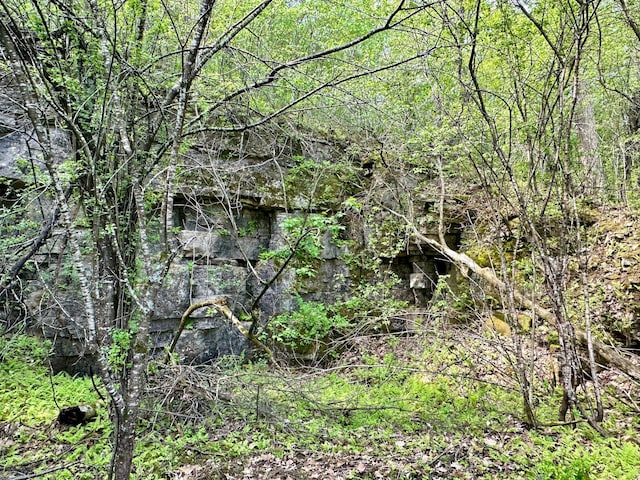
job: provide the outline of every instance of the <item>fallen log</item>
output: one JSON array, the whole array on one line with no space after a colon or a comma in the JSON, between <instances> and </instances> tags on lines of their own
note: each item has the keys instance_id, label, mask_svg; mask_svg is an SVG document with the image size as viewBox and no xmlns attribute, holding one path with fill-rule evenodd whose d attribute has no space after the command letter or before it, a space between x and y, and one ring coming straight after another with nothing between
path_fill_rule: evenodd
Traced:
<instances>
[{"instance_id":1,"label":"fallen log","mask_svg":"<svg viewBox=\"0 0 640 480\"><path fill-rule=\"evenodd\" d=\"M484 280L497 291L503 293L507 291L507 285L490 269L479 265L471 258L465 254L457 252L441 242L425 235L413 228L413 234L417 240L429 246L452 261L465 277L470 271ZM617 368L634 379L640 380L640 368L623 355L613 346L608 345L597 339L591 338L591 344L594 352L605 364ZM514 287L512 290L513 298L518 306L535 313L538 317L550 324L555 324L557 320L554 314L531 299ZM589 341L587 331L574 327L576 338L581 345L588 348Z\"/></svg>"}]
</instances>

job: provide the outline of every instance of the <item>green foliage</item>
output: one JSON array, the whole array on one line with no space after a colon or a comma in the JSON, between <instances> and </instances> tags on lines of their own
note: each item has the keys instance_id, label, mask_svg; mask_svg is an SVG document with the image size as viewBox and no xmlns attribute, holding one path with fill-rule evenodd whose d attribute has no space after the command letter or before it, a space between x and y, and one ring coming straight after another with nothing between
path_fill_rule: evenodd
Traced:
<instances>
[{"instance_id":1,"label":"green foliage","mask_svg":"<svg viewBox=\"0 0 640 480\"><path fill-rule=\"evenodd\" d=\"M7 266L11 264L24 254L24 246L34 238L42 227L43 220L33 210L30 205L41 193L34 187L26 187L22 189L14 188L9 181L0 180L0 193L3 201L0 205L0 247L2 251L3 271L8 270Z\"/></svg>"},{"instance_id":2,"label":"green foliage","mask_svg":"<svg viewBox=\"0 0 640 480\"><path fill-rule=\"evenodd\" d=\"M4 433L0 445L0 476L17 471L30 472L46 480L87 479L106 478L112 450L111 437L113 428L106 406L102 405L90 377L72 377L64 373L51 375L43 363L49 354L50 344L28 336L0 337L0 383L3 387L0 391L0 427ZM181 428L160 434L150 423L150 433L144 436L136 447L133 478L139 479L166 478L166 472L189 460L188 456L190 447L206 448L208 433L201 428ZM89 423L75 427L63 428L54 423L59 412L56 403L61 407L77 405L97 405L97 417ZM60 468L48 473L53 465Z\"/></svg>"},{"instance_id":3,"label":"green foliage","mask_svg":"<svg viewBox=\"0 0 640 480\"><path fill-rule=\"evenodd\" d=\"M454 296L448 281L449 281L449 277L445 275L439 276L433 292L431 300L429 304L429 311L435 318L444 319L448 319L451 312Z\"/></svg>"},{"instance_id":4,"label":"green foliage","mask_svg":"<svg viewBox=\"0 0 640 480\"><path fill-rule=\"evenodd\" d=\"M176 476L197 466L210 468L212 478L247 467L259 459L262 466L313 456L323 473L339 461L352 462L352 478L376 478L356 469L357 460L376 459L375 471L385 471L388 478L454 477L461 470L476 478L635 479L640 473L640 451L635 441L599 438L586 424L536 431L526 431L512 417L522 408L518 393L493 382L477 382L468 372L473 365L465 348L445 343L434 337L417 338L399 337L384 339L364 349L361 361L330 372L271 372L263 364L239 363L220 364L214 371L215 383L233 399L232 404L211 402L209 416L179 412L174 417L166 413L182 395L188 395L187 382L179 387L180 395L171 395L165 390L160 398L148 397L144 406L150 414L141 420L141 437L135 451L134 479L160 479ZM49 351L49 346L26 336L0 339L0 383L7 388L0 389L0 424L4 437L0 443L1 473L32 472L47 480L106 478L111 448L110 437L113 428L105 408L99 408L96 421L64 430L53 423L57 415L51 382L60 406L97 402L98 398L90 379L59 374L51 378L42 363ZM605 427L613 429L620 419L613 416ZM190 408L206 397L197 397L198 401L186 400ZM62 468L51 473L44 473L53 464Z\"/></svg>"},{"instance_id":5,"label":"green foliage","mask_svg":"<svg viewBox=\"0 0 640 480\"><path fill-rule=\"evenodd\" d=\"M325 247L325 239L329 237L334 244L339 243L339 235L344 227L340 224L338 215L317 214L313 213L301 216L287 217L280 225L285 237L287 246L277 250L263 251L260 256L261 261L274 260L278 264L288 260L293 260L292 265L297 275L302 278L313 278Z\"/></svg>"},{"instance_id":6,"label":"green foliage","mask_svg":"<svg viewBox=\"0 0 640 480\"><path fill-rule=\"evenodd\" d=\"M130 351L132 339L132 333L129 331L116 328L111 331L111 337L112 341L108 348L107 356L109 363L114 370L119 371L124 369Z\"/></svg>"},{"instance_id":7,"label":"green foliage","mask_svg":"<svg viewBox=\"0 0 640 480\"><path fill-rule=\"evenodd\" d=\"M51 345L51 341L41 341L33 337L25 335L16 335L14 336L6 336L0 337L0 360L3 365L11 367L13 365L19 366L23 363L31 365L43 363L50 353Z\"/></svg>"},{"instance_id":8,"label":"green foliage","mask_svg":"<svg viewBox=\"0 0 640 480\"><path fill-rule=\"evenodd\" d=\"M396 2L332 2L277 1L247 28L231 38L227 31L253 9L253 2L216 2L200 58L215 54L194 82L185 130L180 133L178 152L183 156L196 143L192 132L219 127L240 128L292 108L292 115L281 124L311 125L331 138L374 144L362 148L382 167L389 156L418 182L435 177L434 158L443 159L442 173L448 182L470 172L495 189L492 200L508 203L523 197L527 202L523 210L538 223L550 256L561 256L571 245L552 230L567 220L566 199L575 184L586 191L593 172L582 163L587 156L601 159L608 183L601 197L623 199L634 206L637 188L625 195L623 186L637 179L637 172L627 172L624 155L638 135L627 131L628 101L638 89L637 45L616 2L599 2L598 14L575 14L594 2L540 1L520 3L539 23L533 22L512 2L454 0L446 2L408 3L401 13L410 17L404 25L355 46L304 62L293 60L352 41L383 24ZM121 248L126 265L113 278L129 278L134 290L149 283L139 256L141 233L154 243L160 241L162 228L155 213L167 193L155 187L164 176L174 128L173 105L162 100L182 72L185 48L193 41L194 23L200 16L197 3L151 0L100 4L93 12L83 3L46 2L46 12L38 2L7 0L8 22L20 31L25 56L38 96L50 105L51 125L72 125L87 138L74 138L74 145L88 145L89 155L82 148L56 167L63 186L85 214L72 219L73 229L84 227L98 233L77 253L101 255L98 245L107 233ZM350 376L328 376L318 397L321 405L340 405L340 422L296 404L299 426L312 433L301 440L314 448L365 450L364 437L383 442L392 436L390 425L400 425L404 431L426 422L446 430L465 429L484 434L482 416L496 413L477 399L486 397L511 407L515 400L503 391L466 384L459 378L408 374L394 355L365 357L366 370ZM392 258L406 248L411 233L404 220L363 204L363 180L350 160L313 161L298 155L284 182L289 206L315 211L342 203L345 209L366 216L368 247L351 258L351 266L370 272L380 271L382 257ZM337 329L367 322L384 327L403 304L391 298L398 279L381 273L378 281L356 287L350 298L331 309L320 304L300 302L299 310L273 319L268 328L272 340L292 348L307 348ZM561 431L557 436L576 436L575 442L533 437L537 463L523 456L519 461L542 478L586 478L590 472L604 478L637 477L637 449L633 444L609 445L590 439L584 431ZM29 393L24 422L45 422L48 391L37 366L49 349L17 336L1 346L3 389L0 407L4 421L13 422L20 398L10 392ZM162 478L177 461L174 451L194 446L223 455L243 456L270 446L269 431L241 430L218 442L199 430L185 431L185 436L155 434L138 450L140 478ZM301 282L316 275L328 237L336 244L342 229L339 215L314 213L282 223L286 247L261 255L279 265L289 260ZM1 208L4 265L21 255L42 226L42 218L31 218L26 207L51 182L46 174L22 159L16 166L34 177L23 198ZM57 478L101 477L107 445L103 437L82 444L82 432L111 427L99 421L57 439L78 447L62 460L72 462L83 457L97 472L60 471ZM441 276L429 313L445 320L469 302L463 295L455 295ZM578 129L585 106L570 104L582 92L593 112L599 144L593 152L582 152ZM106 354L114 370L123 370L136 330L113 329ZM139 232L130 196L133 179L146 186L143 206L149 213L149 232ZM340 80L398 61L420 51L429 52L421 61L342 84ZM515 278L534 290L535 264L517 258ZM74 286L78 275L65 261L58 279L45 272L41 279ZM54 378L61 391L90 392L83 379ZM105 28L114 60L107 67L99 34ZM495 251L484 250L474 257L485 267L496 261ZM614 327L626 331L634 317L616 316ZM615 282L608 282L621 303L631 297ZM43 443L40 433L20 428L16 438L29 437ZM433 214L410 211L422 222L434 226ZM251 235L256 227L250 222L237 231L239 237ZM410 192L398 192L398 201L411 209ZM133 140L134 156L125 151L123 133ZM305 142L302 131L292 142L294 152ZM598 22L581 29L575 22L587 18ZM389 179L381 174L370 182L375 188ZM432 428L413 447L428 443ZM4 181L2 189L11 198L13 187ZM111 258L95 258L105 267L113 263ZM119 305L133 305L126 292ZM597 292L590 301L602 301L605 293ZM19 462L15 448L6 458ZM321 439L337 437L339 447ZM15 68L2 63L3 73ZM467 67L475 68L473 82Z\"/></svg>"},{"instance_id":9,"label":"green foliage","mask_svg":"<svg viewBox=\"0 0 640 480\"><path fill-rule=\"evenodd\" d=\"M317 207L334 207L343 198L356 192L355 188L359 185L357 180L358 170L347 161L326 161L320 162L300 157L293 157L297 164L290 169L284 183L290 197L296 198L302 208Z\"/></svg>"},{"instance_id":10,"label":"green foliage","mask_svg":"<svg viewBox=\"0 0 640 480\"><path fill-rule=\"evenodd\" d=\"M333 312L327 307L321 303L307 302L298 297L298 311L284 313L269 320L264 333L265 338L295 352L303 353L314 347L319 343L326 342L332 334L340 333L353 325L343 317Z\"/></svg>"},{"instance_id":11,"label":"green foliage","mask_svg":"<svg viewBox=\"0 0 640 480\"><path fill-rule=\"evenodd\" d=\"M376 257L394 258L406 247L408 235L408 226L404 221L391 215L385 215L380 207L374 207L371 211L367 220L367 225L370 230L369 237L369 243L366 248L373 252Z\"/></svg>"},{"instance_id":12,"label":"green foliage","mask_svg":"<svg viewBox=\"0 0 640 480\"><path fill-rule=\"evenodd\" d=\"M587 432L583 430L577 436L565 435L560 439L532 433L532 441L540 449L531 473L532 478L543 478L567 480L606 479L635 479L640 472L640 450L637 444L626 442L614 442L602 440L590 445L584 445L584 436Z\"/></svg>"},{"instance_id":13,"label":"green foliage","mask_svg":"<svg viewBox=\"0 0 640 480\"><path fill-rule=\"evenodd\" d=\"M21 471L25 468L39 472L48 470L52 464L70 466L56 473L43 476L49 479L93 478L103 476L104 470L108 465L110 448L108 440L111 430L111 425L104 408L98 408L98 417L88 425L61 430L54 423L59 412L56 402L62 407L83 404L95 404L99 399L89 378L75 378L63 373L51 376L43 363L49 353L50 344L27 336L16 336L8 338L0 338L0 383L4 386L0 391L0 421L8 440L0 444L0 455L3 459L2 468ZM84 463L85 467L78 469Z\"/></svg>"},{"instance_id":14,"label":"green foliage","mask_svg":"<svg viewBox=\"0 0 640 480\"><path fill-rule=\"evenodd\" d=\"M247 227L239 227L237 233L240 238L242 238L254 235L257 230L256 220L251 220L247 223Z\"/></svg>"},{"instance_id":15,"label":"green foliage","mask_svg":"<svg viewBox=\"0 0 640 480\"><path fill-rule=\"evenodd\" d=\"M393 290L400 282L397 276L392 273L388 273L382 278L377 278L370 283L366 282L356 286L349 298L336 304L335 308L345 317L351 319L355 324L366 326L374 330L385 330L390 324L392 317L406 308L407 303L394 298Z\"/></svg>"},{"instance_id":16,"label":"green foliage","mask_svg":"<svg viewBox=\"0 0 640 480\"><path fill-rule=\"evenodd\" d=\"M288 237L289 243L296 243L298 246L296 253L299 258L310 260L315 260L319 259L323 247L322 242L322 237L327 228L333 223L331 219L322 215L313 214L305 217L294 217L285 219L280 226Z\"/></svg>"}]
</instances>

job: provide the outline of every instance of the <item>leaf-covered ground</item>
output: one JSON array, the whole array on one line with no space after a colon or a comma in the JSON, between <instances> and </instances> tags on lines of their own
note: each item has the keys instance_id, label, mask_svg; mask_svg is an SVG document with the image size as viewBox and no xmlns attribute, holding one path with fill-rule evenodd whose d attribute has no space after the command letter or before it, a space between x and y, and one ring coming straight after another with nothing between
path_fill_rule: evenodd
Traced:
<instances>
[{"instance_id":1,"label":"leaf-covered ground","mask_svg":"<svg viewBox=\"0 0 640 480\"><path fill-rule=\"evenodd\" d=\"M348 339L339 357L321 367L283 368L277 371L260 364L240 364L233 362L199 367L154 365L149 374L149 392L136 455L135 479L352 479L492 478L635 479L640 475L639 423L634 385L615 372L603 372L607 413L604 425L612 437L602 438L581 421L574 425L528 430L522 421L521 402L508 362L510 340L486 332L471 334L468 328L433 329L427 333L424 328L400 335L372 335ZM17 339L4 345L0 373L3 387L0 396L0 478L90 479L104 478L109 462L111 422L104 407L95 422L65 429L54 422L58 412L54 399L62 406L98 400L90 380L61 374L50 378L47 369L36 360L28 361L33 343ZM537 412L543 421L555 421L559 398L546 373L543 350L530 353L537 356L538 380L535 386Z\"/></svg>"}]
</instances>

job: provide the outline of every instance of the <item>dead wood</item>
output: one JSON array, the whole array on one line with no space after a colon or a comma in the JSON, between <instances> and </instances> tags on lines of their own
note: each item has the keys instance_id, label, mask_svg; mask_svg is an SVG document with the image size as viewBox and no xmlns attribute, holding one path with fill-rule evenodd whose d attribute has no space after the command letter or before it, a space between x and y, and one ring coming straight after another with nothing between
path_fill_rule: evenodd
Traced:
<instances>
[{"instance_id":1,"label":"dead wood","mask_svg":"<svg viewBox=\"0 0 640 480\"><path fill-rule=\"evenodd\" d=\"M272 351L243 325L241 321L236 317L228 306L226 298L222 297L221 298L207 299L199 301L189 306L187 310L182 314L181 320L175 335L167 351L165 358L165 363L168 362L185 327L192 313L201 308L208 307L213 307L221 313L249 340L257 347L265 353L270 363L275 363L274 357Z\"/></svg>"},{"instance_id":2,"label":"dead wood","mask_svg":"<svg viewBox=\"0 0 640 480\"><path fill-rule=\"evenodd\" d=\"M489 284L489 286L502 293L507 291L507 285L497 277L493 270L482 267L464 253L457 252L446 245L419 232L414 228L414 235L417 240L428 245L452 261L464 276L468 276L470 270ZM616 348L592 337L591 341L594 353L607 365L617 368L636 380L640 380L640 368L619 352ZM555 325L557 320L551 311L543 307L521 292L517 288L513 288L513 297L518 306L535 313L540 318L546 322ZM581 345L588 348L588 333L584 330L575 327L576 338Z\"/></svg>"}]
</instances>

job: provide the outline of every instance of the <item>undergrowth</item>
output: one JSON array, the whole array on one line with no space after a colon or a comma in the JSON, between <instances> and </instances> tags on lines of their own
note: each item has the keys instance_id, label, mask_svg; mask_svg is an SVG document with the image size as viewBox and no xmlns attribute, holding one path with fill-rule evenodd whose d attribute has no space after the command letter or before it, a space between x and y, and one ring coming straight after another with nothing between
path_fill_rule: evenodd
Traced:
<instances>
[{"instance_id":1,"label":"undergrowth","mask_svg":"<svg viewBox=\"0 0 640 480\"><path fill-rule=\"evenodd\" d=\"M458 349L416 337L388 338L367 346L366 342L359 346L360 363L347 362L325 369L275 371L262 364L233 363L204 367L156 367L150 379L150 395L147 400L136 453L134 479L299 478L407 478L637 479L640 474L640 451L633 439L638 432L638 423L624 421L628 412L610 398L606 426L616 437L600 438L585 424L534 431L523 428L519 392L499 382L483 381L470 373ZM63 428L55 422L59 407L98 402L98 395L89 378L49 373L46 364L49 346L28 337L14 337L0 342L0 478L86 479L105 478L110 458L112 425L106 408L100 409L96 420L80 427ZM556 397L549 396L548 411L555 411ZM175 383L166 389L167 378Z\"/></svg>"}]
</instances>

